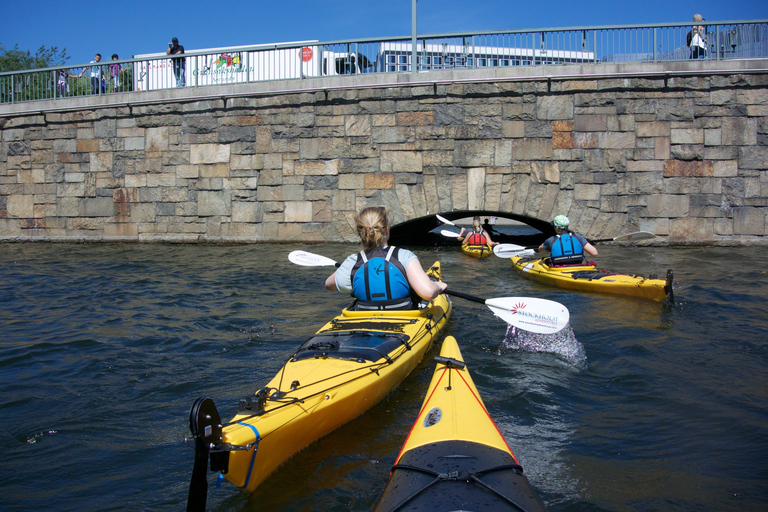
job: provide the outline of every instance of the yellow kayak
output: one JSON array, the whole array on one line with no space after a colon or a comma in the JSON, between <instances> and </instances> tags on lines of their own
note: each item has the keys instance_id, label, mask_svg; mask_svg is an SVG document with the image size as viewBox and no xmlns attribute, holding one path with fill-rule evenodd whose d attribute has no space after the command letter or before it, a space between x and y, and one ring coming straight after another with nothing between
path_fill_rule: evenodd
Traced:
<instances>
[{"instance_id":1,"label":"yellow kayak","mask_svg":"<svg viewBox=\"0 0 768 512\"><path fill-rule=\"evenodd\" d=\"M443 294L419 310L395 311L353 311L345 309L299 348L271 381L254 395L240 401L239 412L232 420L222 425L211 399L198 399L190 414L191 429L194 436L210 453L212 471L220 471L225 478L243 490L252 491L288 458L311 443L368 410L393 390L413 369L432 346L451 313L451 301ZM427 273L440 280L440 265L437 261ZM189 494L192 503L195 472Z\"/></svg>"},{"instance_id":2,"label":"yellow kayak","mask_svg":"<svg viewBox=\"0 0 768 512\"><path fill-rule=\"evenodd\" d=\"M492 248L487 244L483 245L472 245L469 244L461 246L461 251L465 254L472 257L479 258L484 258L489 256L493 254Z\"/></svg>"},{"instance_id":3,"label":"yellow kayak","mask_svg":"<svg viewBox=\"0 0 768 512\"><path fill-rule=\"evenodd\" d=\"M673 276L672 271L668 270L666 280L656 278L652 276L648 278L638 275L631 275L616 273L588 264L553 267L549 265L549 258L515 256L511 258L514 269L523 276L532 280L570 290L591 291L626 295L661 301L665 299L673 300L672 282Z\"/></svg>"},{"instance_id":4,"label":"yellow kayak","mask_svg":"<svg viewBox=\"0 0 768 512\"><path fill-rule=\"evenodd\" d=\"M389 481L372 510L378 512L405 510L443 510L544 511L545 507L527 480L520 465L487 411L467 369L456 341L449 335L444 341L433 377L419 414L394 464Z\"/></svg>"}]
</instances>

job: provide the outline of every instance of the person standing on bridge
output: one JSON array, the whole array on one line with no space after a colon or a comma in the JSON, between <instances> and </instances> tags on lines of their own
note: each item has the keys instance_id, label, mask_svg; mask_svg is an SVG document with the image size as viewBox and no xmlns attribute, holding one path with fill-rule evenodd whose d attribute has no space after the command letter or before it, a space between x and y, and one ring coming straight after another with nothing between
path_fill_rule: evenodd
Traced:
<instances>
[{"instance_id":1,"label":"person standing on bridge","mask_svg":"<svg viewBox=\"0 0 768 512\"><path fill-rule=\"evenodd\" d=\"M584 260L584 252L593 257L598 255L597 249L582 236L569 230L569 219L563 215L559 215L554 218L553 224L555 229L556 235L549 238L539 246L538 251L541 252L551 251L551 261L552 265L575 265L582 264Z\"/></svg>"},{"instance_id":2,"label":"person standing on bridge","mask_svg":"<svg viewBox=\"0 0 768 512\"><path fill-rule=\"evenodd\" d=\"M86 71L90 69L91 81L92 89L91 94L99 94L100 87L103 94L105 91L103 85L102 66L96 65L97 63L101 61L101 54L97 53L94 58L94 60L90 62L93 66L84 67L78 76L79 79Z\"/></svg>"},{"instance_id":3,"label":"person standing on bridge","mask_svg":"<svg viewBox=\"0 0 768 512\"><path fill-rule=\"evenodd\" d=\"M701 25L695 25L691 31L691 38L689 44L691 51L691 59L706 58L707 48L707 40L705 34L705 28ZM705 21L703 17L699 14L695 14L693 18L693 22L697 22Z\"/></svg>"},{"instance_id":4,"label":"person standing on bridge","mask_svg":"<svg viewBox=\"0 0 768 512\"><path fill-rule=\"evenodd\" d=\"M179 44L178 38L173 37L171 42L168 44L168 48L165 55L177 56L172 58L173 66L173 70L176 82L176 87L185 87L185 62L186 58L182 56L185 52L183 46Z\"/></svg>"}]
</instances>

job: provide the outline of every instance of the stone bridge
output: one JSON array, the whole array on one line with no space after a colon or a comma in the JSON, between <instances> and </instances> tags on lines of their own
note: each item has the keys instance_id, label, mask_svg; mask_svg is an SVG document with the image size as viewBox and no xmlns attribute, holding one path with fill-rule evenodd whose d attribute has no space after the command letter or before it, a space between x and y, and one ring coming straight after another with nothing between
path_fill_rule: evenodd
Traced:
<instances>
[{"instance_id":1,"label":"stone bridge","mask_svg":"<svg viewBox=\"0 0 768 512\"><path fill-rule=\"evenodd\" d=\"M354 216L364 205L387 204L396 222L453 210L494 210L547 220L559 213L569 216L573 227L589 237L602 238L640 229L657 233L656 243L676 245L737 245L766 243L768 204L768 59L457 70L412 74L379 74L122 94L0 106L0 241L185 242L226 243L355 241Z\"/></svg>"}]
</instances>

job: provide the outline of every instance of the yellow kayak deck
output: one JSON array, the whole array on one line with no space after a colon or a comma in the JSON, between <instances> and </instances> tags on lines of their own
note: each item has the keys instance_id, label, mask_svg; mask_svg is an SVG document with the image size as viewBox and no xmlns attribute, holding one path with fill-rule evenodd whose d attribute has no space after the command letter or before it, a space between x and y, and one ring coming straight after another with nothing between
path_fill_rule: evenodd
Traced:
<instances>
[{"instance_id":1,"label":"yellow kayak deck","mask_svg":"<svg viewBox=\"0 0 768 512\"><path fill-rule=\"evenodd\" d=\"M486 244L482 245L472 245L468 244L461 246L461 251L465 254L471 257L478 258L484 258L489 256L493 254L493 250L490 246Z\"/></svg>"},{"instance_id":2,"label":"yellow kayak deck","mask_svg":"<svg viewBox=\"0 0 768 512\"><path fill-rule=\"evenodd\" d=\"M441 295L418 310L396 311L352 311L345 309L300 347L273 379L253 396L241 401L239 413L223 427L223 442L241 448L229 451L224 477L241 489L252 491L289 457L311 443L368 410L398 386L422 359L449 318L452 304L445 295ZM440 279L440 265L437 261L427 273Z\"/></svg>"},{"instance_id":3,"label":"yellow kayak deck","mask_svg":"<svg viewBox=\"0 0 768 512\"><path fill-rule=\"evenodd\" d=\"M632 275L617 273L602 269L590 264L562 266L549 266L549 258L525 257L516 256L512 258L513 268L523 276L534 281L570 290L589 291L626 295L661 301L667 299L672 299L672 271L668 270L666 280L653 277L648 278L638 275Z\"/></svg>"},{"instance_id":4,"label":"yellow kayak deck","mask_svg":"<svg viewBox=\"0 0 768 512\"><path fill-rule=\"evenodd\" d=\"M372 510L378 512L401 510L443 510L544 511L545 507L530 485L521 467L498 428L490 416L467 369L456 341L452 336L448 336L444 341L431 382L419 414L396 460L388 483Z\"/></svg>"}]
</instances>

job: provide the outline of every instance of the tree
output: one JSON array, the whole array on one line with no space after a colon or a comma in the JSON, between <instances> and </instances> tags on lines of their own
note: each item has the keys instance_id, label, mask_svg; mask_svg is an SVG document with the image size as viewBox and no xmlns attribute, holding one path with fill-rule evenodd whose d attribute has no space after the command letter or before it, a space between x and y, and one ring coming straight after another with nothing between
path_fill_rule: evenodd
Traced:
<instances>
[{"instance_id":1,"label":"tree","mask_svg":"<svg viewBox=\"0 0 768 512\"><path fill-rule=\"evenodd\" d=\"M0 72L25 70L30 69L54 67L64 65L70 57L66 53L66 47L60 51L57 46L46 48L44 44L39 48L34 56L28 51L19 50L17 43L11 50L6 50L5 46L0 43Z\"/></svg>"}]
</instances>

